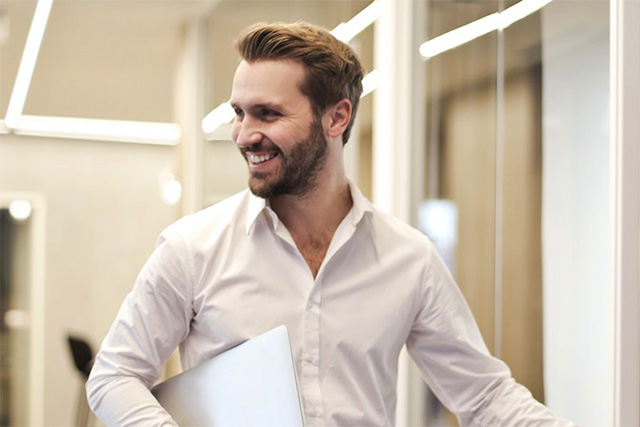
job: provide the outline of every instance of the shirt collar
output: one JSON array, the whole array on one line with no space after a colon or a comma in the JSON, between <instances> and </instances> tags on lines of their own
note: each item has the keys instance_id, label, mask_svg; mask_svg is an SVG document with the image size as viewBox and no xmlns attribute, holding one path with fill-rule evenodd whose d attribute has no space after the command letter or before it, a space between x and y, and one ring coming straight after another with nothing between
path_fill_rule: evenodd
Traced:
<instances>
[{"instance_id":1,"label":"shirt collar","mask_svg":"<svg viewBox=\"0 0 640 427\"><path fill-rule=\"evenodd\" d=\"M366 214L369 216L373 214L372 204L365 198L358 187L350 180L348 181L353 202L353 207L348 215L351 221L354 226L358 224Z\"/></svg>"},{"instance_id":2,"label":"shirt collar","mask_svg":"<svg viewBox=\"0 0 640 427\"><path fill-rule=\"evenodd\" d=\"M370 217L373 213L372 205L363 195L358 187L350 180L348 182L353 202L352 208L347 216L352 225L355 226L362 220L365 214ZM246 231L248 235L254 226L259 215L267 208L273 221L274 228L278 223L278 219L276 214L271 209L267 200L254 195L250 190L246 190L249 194L249 203L247 213ZM373 224L369 221L370 231L373 232Z\"/></svg>"},{"instance_id":3,"label":"shirt collar","mask_svg":"<svg viewBox=\"0 0 640 427\"><path fill-rule=\"evenodd\" d=\"M248 235L249 234L256 222L258 217L268 206L267 200L256 196L248 189L247 190L249 197L249 201L247 213L246 231Z\"/></svg>"},{"instance_id":4,"label":"shirt collar","mask_svg":"<svg viewBox=\"0 0 640 427\"><path fill-rule=\"evenodd\" d=\"M376 237L376 230L374 218L374 209L370 201L364 197L360 190L353 182L349 181L350 190L353 202L353 206L348 216L354 229L362 222L362 226L366 228L377 257L379 255L378 240Z\"/></svg>"}]
</instances>

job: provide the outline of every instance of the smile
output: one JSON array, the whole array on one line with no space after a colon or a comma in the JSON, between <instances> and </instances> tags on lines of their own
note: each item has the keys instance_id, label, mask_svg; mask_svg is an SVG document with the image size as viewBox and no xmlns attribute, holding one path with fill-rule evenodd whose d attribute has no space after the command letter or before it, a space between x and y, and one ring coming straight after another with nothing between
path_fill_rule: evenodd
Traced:
<instances>
[{"instance_id":1,"label":"smile","mask_svg":"<svg viewBox=\"0 0 640 427\"><path fill-rule=\"evenodd\" d=\"M272 159L273 158L278 154L276 153L270 153L272 154L260 155L256 155L252 154L248 156L248 158L251 164L260 164L267 161Z\"/></svg>"}]
</instances>

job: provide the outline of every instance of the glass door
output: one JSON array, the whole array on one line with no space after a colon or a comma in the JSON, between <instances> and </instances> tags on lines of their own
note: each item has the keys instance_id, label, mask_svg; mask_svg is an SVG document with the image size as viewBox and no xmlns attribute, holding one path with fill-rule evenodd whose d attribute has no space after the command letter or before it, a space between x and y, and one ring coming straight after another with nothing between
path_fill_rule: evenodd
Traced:
<instances>
[{"instance_id":1,"label":"glass door","mask_svg":"<svg viewBox=\"0 0 640 427\"><path fill-rule=\"evenodd\" d=\"M516 380L528 387L536 398L579 425L607 425L610 419L608 360L611 332L609 305L609 101L609 1L554 1L550 2L510 1L427 1L425 41L420 50L426 63L425 81L426 129L423 203L421 207L422 230L438 243L471 307L490 351L508 363ZM440 233L443 224L451 224L449 233ZM438 212L445 222L430 221Z\"/></svg>"}]
</instances>

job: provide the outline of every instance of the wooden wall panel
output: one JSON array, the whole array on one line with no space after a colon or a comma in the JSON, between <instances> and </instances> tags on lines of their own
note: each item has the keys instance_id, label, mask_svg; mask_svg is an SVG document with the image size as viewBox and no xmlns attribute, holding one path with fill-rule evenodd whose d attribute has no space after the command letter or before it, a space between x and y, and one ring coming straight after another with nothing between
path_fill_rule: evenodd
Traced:
<instances>
[{"instance_id":1,"label":"wooden wall panel","mask_svg":"<svg viewBox=\"0 0 640 427\"><path fill-rule=\"evenodd\" d=\"M488 87L478 91L465 91L461 95L450 99L446 104L444 116L441 179L441 197L453 201L458 208L458 239L456 247L453 273L472 310L489 349L493 351L494 333L494 306L495 202L495 125L495 88Z\"/></svg>"},{"instance_id":2,"label":"wooden wall panel","mask_svg":"<svg viewBox=\"0 0 640 427\"><path fill-rule=\"evenodd\" d=\"M504 125L502 229L502 289L501 356L509 365L515 378L530 389L536 398L543 400L541 248L540 222L541 200L540 84L538 68L533 68L505 80L504 103ZM441 163L441 197L452 200L458 208L458 238L453 269L455 277L471 308L490 351L494 351L495 317L496 151L496 88L489 83L473 88L467 88L444 102L442 130Z\"/></svg>"},{"instance_id":3,"label":"wooden wall panel","mask_svg":"<svg viewBox=\"0 0 640 427\"><path fill-rule=\"evenodd\" d=\"M543 401L542 305L541 201L541 157L542 153L539 68L536 68L507 80L505 87L504 108L504 148L503 225L503 254L502 273L503 281L502 304L502 357L509 365L515 378L530 389L535 398Z\"/></svg>"}]
</instances>

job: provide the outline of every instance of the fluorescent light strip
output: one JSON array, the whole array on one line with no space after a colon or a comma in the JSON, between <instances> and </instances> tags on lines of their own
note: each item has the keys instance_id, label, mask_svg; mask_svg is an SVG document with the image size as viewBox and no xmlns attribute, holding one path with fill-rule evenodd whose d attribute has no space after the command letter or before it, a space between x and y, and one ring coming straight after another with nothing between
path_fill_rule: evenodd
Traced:
<instances>
[{"instance_id":1,"label":"fluorescent light strip","mask_svg":"<svg viewBox=\"0 0 640 427\"><path fill-rule=\"evenodd\" d=\"M344 42L348 42L370 25L380 16L381 10L380 0L375 0L346 23L342 23L335 27L331 32L336 38ZM233 109L228 102L219 105L204 117L201 123L202 130L206 135L210 135L223 125L232 121L235 116ZM374 71L363 79L364 90L362 97L369 93L377 87L377 82L372 86L377 75L370 76L376 72ZM366 83L368 78L371 83Z\"/></svg>"},{"instance_id":2,"label":"fluorescent light strip","mask_svg":"<svg viewBox=\"0 0 640 427\"><path fill-rule=\"evenodd\" d=\"M0 134L8 134L10 133L10 129L7 126L4 120L0 120Z\"/></svg>"},{"instance_id":3,"label":"fluorescent light strip","mask_svg":"<svg viewBox=\"0 0 640 427\"><path fill-rule=\"evenodd\" d=\"M433 57L439 54L452 49L473 40L497 29L503 29L540 9L553 0L523 0L513 6L499 13L494 13L437 37L422 44L419 49L421 55L426 59Z\"/></svg>"},{"instance_id":4,"label":"fluorescent light strip","mask_svg":"<svg viewBox=\"0 0 640 427\"><path fill-rule=\"evenodd\" d=\"M442 35L422 44L419 51L422 56L426 58L435 56L445 51L452 49L497 29L498 15L499 14L495 13L463 26Z\"/></svg>"},{"instance_id":5,"label":"fluorescent light strip","mask_svg":"<svg viewBox=\"0 0 640 427\"><path fill-rule=\"evenodd\" d=\"M5 119L7 126L11 128L18 119L22 113L31 81L36 62L51 9L53 0L39 0L36 7L31 27L27 39L19 67L15 83L9 103Z\"/></svg>"},{"instance_id":6,"label":"fluorescent light strip","mask_svg":"<svg viewBox=\"0 0 640 427\"><path fill-rule=\"evenodd\" d=\"M381 8L382 6L379 0L375 0L346 23L342 23L335 27L331 32L332 35L343 42L348 42L378 19L381 13Z\"/></svg>"},{"instance_id":7,"label":"fluorescent light strip","mask_svg":"<svg viewBox=\"0 0 640 427\"><path fill-rule=\"evenodd\" d=\"M500 24L499 28L502 29L506 28L512 24L535 12L550 3L553 0L523 0L500 13Z\"/></svg>"},{"instance_id":8,"label":"fluorescent light strip","mask_svg":"<svg viewBox=\"0 0 640 427\"><path fill-rule=\"evenodd\" d=\"M38 0L33 19L19 67L16 79L4 121L0 121L0 133L8 133L12 131L16 134L38 136L140 143L170 145L176 145L181 139L181 128L178 124L91 119L38 116L26 116L22 114L49 16L54 0Z\"/></svg>"},{"instance_id":9,"label":"fluorescent light strip","mask_svg":"<svg viewBox=\"0 0 640 427\"><path fill-rule=\"evenodd\" d=\"M209 134L215 131L219 127L224 124L231 122L235 116L235 111L228 102L221 104L209 113L205 117L202 121L202 129L205 134Z\"/></svg>"},{"instance_id":10,"label":"fluorescent light strip","mask_svg":"<svg viewBox=\"0 0 640 427\"><path fill-rule=\"evenodd\" d=\"M53 137L76 139L124 142L165 145L177 145L181 138L181 128L178 124L168 123L144 122L60 117L34 116L22 115L11 128L15 134L22 135Z\"/></svg>"},{"instance_id":11,"label":"fluorescent light strip","mask_svg":"<svg viewBox=\"0 0 640 427\"><path fill-rule=\"evenodd\" d=\"M364 77L362 81L363 89L361 96L361 98L367 95L377 89L380 83L380 74L378 70L373 70Z\"/></svg>"}]
</instances>

